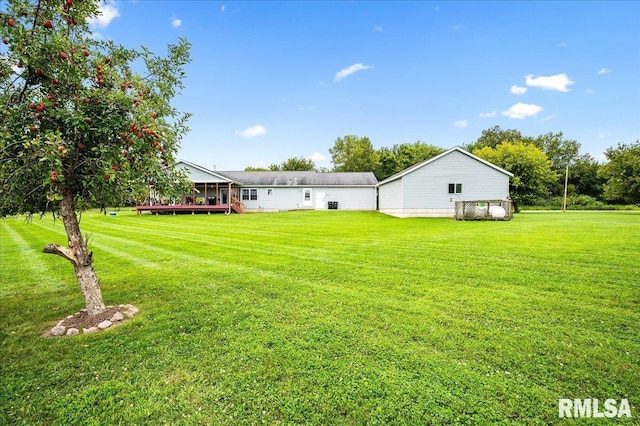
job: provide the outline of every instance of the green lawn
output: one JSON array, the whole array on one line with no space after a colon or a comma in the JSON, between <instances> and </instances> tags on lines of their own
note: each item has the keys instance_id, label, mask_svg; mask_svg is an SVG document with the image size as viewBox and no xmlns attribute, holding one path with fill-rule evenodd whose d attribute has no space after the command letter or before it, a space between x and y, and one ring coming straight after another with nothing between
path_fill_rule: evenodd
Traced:
<instances>
[{"instance_id":1,"label":"green lawn","mask_svg":"<svg viewBox=\"0 0 640 426\"><path fill-rule=\"evenodd\" d=\"M620 420L627 425L640 420L640 214L629 212L585 213L521 213L509 222L456 222L449 219L396 219L373 212L292 212L275 214L154 216L121 211L115 216L84 213L81 225L90 240L106 304L134 303L142 311L127 324L98 334L63 338L43 338L42 333L64 317L84 307L70 264L60 258L40 252L46 243L65 241L62 222L35 218L28 224L22 218L1 220L0 349L0 423L11 424L477 424L501 423L546 424L558 422L558 398L629 399L633 418ZM594 419L593 424L613 424L611 419Z\"/></svg>"}]
</instances>

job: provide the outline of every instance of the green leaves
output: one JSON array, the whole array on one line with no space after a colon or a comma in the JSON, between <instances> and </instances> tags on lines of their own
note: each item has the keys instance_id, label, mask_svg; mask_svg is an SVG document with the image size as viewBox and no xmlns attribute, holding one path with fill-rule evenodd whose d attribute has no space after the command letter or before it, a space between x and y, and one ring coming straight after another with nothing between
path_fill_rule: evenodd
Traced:
<instances>
[{"instance_id":1,"label":"green leaves","mask_svg":"<svg viewBox=\"0 0 640 426\"><path fill-rule=\"evenodd\" d=\"M510 181L510 195L515 203L530 203L537 197L547 195L547 186L556 179L556 175L551 168L551 163L544 152L534 145L521 142L503 142L494 148L487 146L476 150L472 153L514 174Z\"/></svg>"},{"instance_id":2,"label":"green leaves","mask_svg":"<svg viewBox=\"0 0 640 426\"><path fill-rule=\"evenodd\" d=\"M606 155L609 162L600 168L598 175L603 178L607 179L604 189L604 198L611 201L620 201L626 203L640 204L640 141L636 141L636 143L628 145L619 143L617 147L607 149Z\"/></svg>"},{"instance_id":3,"label":"green leaves","mask_svg":"<svg viewBox=\"0 0 640 426\"><path fill-rule=\"evenodd\" d=\"M190 115L175 110L170 103L181 87L185 66L189 61L189 43L182 39L170 46L166 57L159 56L144 48L137 51L94 39L86 24L89 18L96 15L99 2L95 0L67 1L9 0L0 15L0 34L6 42L0 45L0 115L2 119L0 130L0 146L2 170L0 177L4 189L0 198L3 216L9 214L55 211L57 196L64 188L72 191L76 204L82 208L134 202L134 196L141 196L150 180L157 182L184 182L185 178L172 170L181 137L188 130L185 123ZM137 68L144 64L141 75L133 72L135 62Z\"/></svg>"}]
</instances>

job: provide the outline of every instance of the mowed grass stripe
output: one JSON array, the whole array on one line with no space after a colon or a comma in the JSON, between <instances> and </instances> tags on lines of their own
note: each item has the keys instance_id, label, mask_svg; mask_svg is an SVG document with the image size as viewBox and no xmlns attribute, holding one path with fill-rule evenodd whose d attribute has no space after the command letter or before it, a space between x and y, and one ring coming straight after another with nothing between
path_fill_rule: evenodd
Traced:
<instances>
[{"instance_id":1,"label":"mowed grass stripe","mask_svg":"<svg viewBox=\"0 0 640 426\"><path fill-rule=\"evenodd\" d=\"M13 277L23 275L25 270L29 272L27 275L34 281L40 283L49 283L53 282L48 278L50 267L44 260L44 255L42 251L43 246L38 250L28 243L26 239L22 237L18 231L14 230L8 221L0 221L0 227L2 236L1 241L3 256L1 263L3 281L8 282ZM3 284L2 290L8 289ZM21 232L26 230L20 227ZM20 270L20 275L16 272Z\"/></svg>"},{"instance_id":2,"label":"mowed grass stripe","mask_svg":"<svg viewBox=\"0 0 640 426\"><path fill-rule=\"evenodd\" d=\"M510 223L463 223L446 220L399 220L368 213L293 212L280 215L141 217L120 213L115 217L83 215L84 231L106 248L95 248L105 296L121 303L133 303L144 309L134 322L99 336L83 336L63 341L39 339L37 332L6 336L0 354L6 361L0 369L7 399L0 401L0 412L14 423L80 423L83 411L102 424L180 423L191 424L298 424L479 424L502 423L547 424L557 421L557 398L599 395L637 395L640 322L631 292L624 287L622 275L634 277L633 255L616 247L633 247L638 236L637 222L627 219L595 226L603 217L589 213L575 225L562 216L519 215ZM113 245L121 252L159 263L155 268L138 268L121 257L109 258L107 247ZM603 272L590 265L582 270L568 253L586 257L580 247L602 254L595 264L606 265ZM11 298L3 311L14 317L13 324L34 320L24 313L24 302ZM563 239L556 228L570 226L575 235L570 250L559 256ZM602 243L593 242L605 232L621 234ZM609 253L615 254L618 272L607 266ZM637 281L626 285L637 290Z\"/></svg>"}]
</instances>

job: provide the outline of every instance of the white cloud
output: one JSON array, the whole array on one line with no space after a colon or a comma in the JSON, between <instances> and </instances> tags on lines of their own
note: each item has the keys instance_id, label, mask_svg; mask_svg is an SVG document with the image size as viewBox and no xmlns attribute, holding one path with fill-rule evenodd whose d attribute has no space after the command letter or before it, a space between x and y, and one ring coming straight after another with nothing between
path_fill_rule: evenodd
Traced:
<instances>
[{"instance_id":1,"label":"white cloud","mask_svg":"<svg viewBox=\"0 0 640 426\"><path fill-rule=\"evenodd\" d=\"M533 87L537 87L541 88L545 90L554 90L562 92L567 92L570 90L567 87L575 83L564 73L555 75L535 77L532 74L525 76L526 81L526 85Z\"/></svg>"},{"instance_id":2,"label":"white cloud","mask_svg":"<svg viewBox=\"0 0 640 426\"><path fill-rule=\"evenodd\" d=\"M338 82L343 79L358 71L370 69L372 67L369 65L365 65L361 63L358 63L343 69L336 73L333 81Z\"/></svg>"},{"instance_id":3,"label":"white cloud","mask_svg":"<svg viewBox=\"0 0 640 426\"><path fill-rule=\"evenodd\" d=\"M261 136L267 133L267 129L261 125L255 125L253 126L240 131L235 131L235 136L240 136L244 138L251 138Z\"/></svg>"},{"instance_id":4,"label":"white cloud","mask_svg":"<svg viewBox=\"0 0 640 426\"><path fill-rule=\"evenodd\" d=\"M452 26L452 28L454 31L458 31L462 29L464 27L460 24L456 24Z\"/></svg>"},{"instance_id":5,"label":"white cloud","mask_svg":"<svg viewBox=\"0 0 640 426\"><path fill-rule=\"evenodd\" d=\"M480 113L479 116L481 118L491 118L496 116L497 112L498 111L492 111L490 112L484 113Z\"/></svg>"},{"instance_id":6,"label":"white cloud","mask_svg":"<svg viewBox=\"0 0 640 426\"><path fill-rule=\"evenodd\" d=\"M502 115L515 119L522 119L531 116L535 116L543 110L543 107L533 104L516 103L507 110L502 112Z\"/></svg>"},{"instance_id":7,"label":"white cloud","mask_svg":"<svg viewBox=\"0 0 640 426\"><path fill-rule=\"evenodd\" d=\"M520 86L513 85L510 90L511 93L519 95L524 94L527 92L528 88Z\"/></svg>"},{"instance_id":8,"label":"white cloud","mask_svg":"<svg viewBox=\"0 0 640 426\"><path fill-rule=\"evenodd\" d=\"M381 26L377 25L376 24L373 28L374 31L381 32L383 31L383 28Z\"/></svg>"},{"instance_id":9,"label":"white cloud","mask_svg":"<svg viewBox=\"0 0 640 426\"><path fill-rule=\"evenodd\" d=\"M604 67L597 72L598 75L602 75L613 72L611 71L613 70Z\"/></svg>"},{"instance_id":10,"label":"white cloud","mask_svg":"<svg viewBox=\"0 0 640 426\"><path fill-rule=\"evenodd\" d=\"M173 28L177 28L181 26L182 24L182 20L174 16L171 20L171 25Z\"/></svg>"},{"instance_id":11,"label":"white cloud","mask_svg":"<svg viewBox=\"0 0 640 426\"><path fill-rule=\"evenodd\" d=\"M313 154L307 157L307 159L309 159L315 162L323 161L327 159L327 157L322 154L318 152L314 152Z\"/></svg>"},{"instance_id":12,"label":"white cloud","mask_svg":"<svg viewBox=\"0 0 640 426\"><path fill-rule=\"evenodd\" d=\"M91 28L106 28L110 23L114 19L120 16L120 15L116 2L112 0L107 2L99 4L99 11L98 15L94 17L89 20L89 24Z\"/></svg>"},{"instance_id":13,"label":"white cloud","mask_svg":"<svg viewBox=\"0 0 640 426\"><path fill-rule=\"evenodd\" d=\"M461 120L454 122L454 124L456 127L463 128L467 127L469 123L468 120Z\"/></svg>"},{"instance_id":14,"label":"white cloud","mask_svg":"<svg viewBox=\"0 0 640 426\"><path fill-rule=\"evenodd\" d=\"M220 9L222 13L224 13L226 9L226 5L222 5Z\"/></svg>"},{"instance_id":15,"label":"white cloud","mask_svg":"<svg viewBox=\"0 0 640 426\"><path fill-rule=\"evenodd\" d=\"M586 94L592 94L596 92L593 89L589 88L588 87L585 91Z\"/></svg>"},{"instance_id":16,"label":"white cloud","mask_svg":"<svg viewBox=\"0 0 640 426\"><path fill-rule=\"evenodd\" d=\"M298 109L302 111L317 109L315 105L311 105L309 106L300 106Z\"/></svg>"}]
</instances>

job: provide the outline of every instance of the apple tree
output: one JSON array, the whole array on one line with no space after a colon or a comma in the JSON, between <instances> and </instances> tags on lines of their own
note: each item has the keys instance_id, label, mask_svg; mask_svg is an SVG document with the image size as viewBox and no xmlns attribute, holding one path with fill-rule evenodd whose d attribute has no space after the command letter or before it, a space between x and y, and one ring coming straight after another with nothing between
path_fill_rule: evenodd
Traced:
<instances>
[{"instance_id":1,"label":"apple tree","mask_svg":"<svg viewBox=\"0 0 640 426\"><path fill-rule=\"evenodd\" d=\"M183 190L186 178L173 168L180 140L187 130L186 124L189 114L177 111L170 103L183 87L184 68L189 62L189 43L182 39L169 46L165 57L158 56L144 48L135 50L93 38L87 22L99 14L99 2L95 0L3 0L0 5L0 178L2 189L0 196L0 217L21 214L27 215L51 213L62 221L68 238L65 245L48 244L43 252L59 255L72 263L89 314L94 315L105 309L98 280L93 267L93 259L79 226L79 213L88 208L105 208L139 199L150 186L166 195Z\"/></svg>"}]
</instances>

